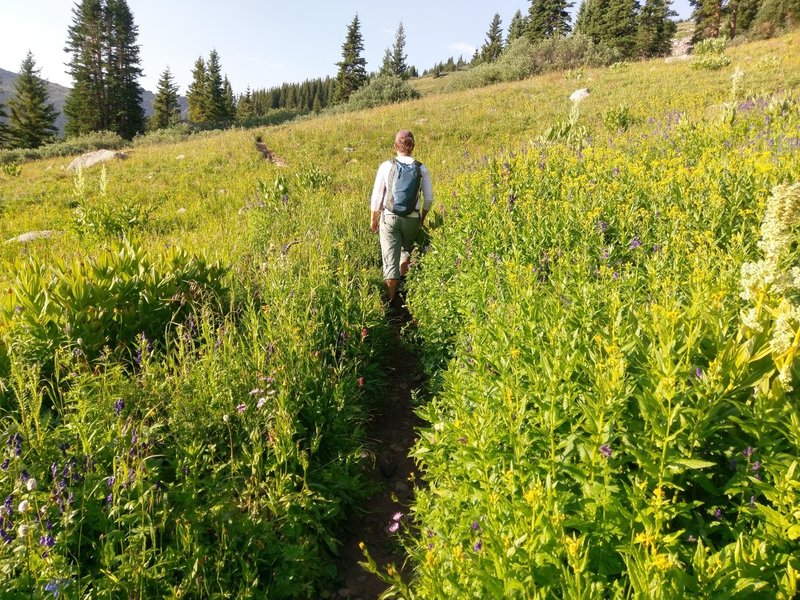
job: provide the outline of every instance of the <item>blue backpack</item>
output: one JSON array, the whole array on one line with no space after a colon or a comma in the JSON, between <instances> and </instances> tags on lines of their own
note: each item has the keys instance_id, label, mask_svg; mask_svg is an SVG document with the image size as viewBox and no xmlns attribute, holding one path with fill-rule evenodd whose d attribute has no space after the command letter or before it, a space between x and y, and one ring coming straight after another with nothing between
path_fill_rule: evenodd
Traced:
<instances>
[{"instance_id":1,"label":"blue backpack","mask_svg":"<svg viewBox=\"0 0 800 600\"><path fill-rule=\"evenodd\" d=\"M422 163L416 160L409 165L393 159L388 179L388 196L385 201L385 208L396 215L407 216L416 210L421 184L422 175L421 171Z\"/></svg>"}]
</instances>

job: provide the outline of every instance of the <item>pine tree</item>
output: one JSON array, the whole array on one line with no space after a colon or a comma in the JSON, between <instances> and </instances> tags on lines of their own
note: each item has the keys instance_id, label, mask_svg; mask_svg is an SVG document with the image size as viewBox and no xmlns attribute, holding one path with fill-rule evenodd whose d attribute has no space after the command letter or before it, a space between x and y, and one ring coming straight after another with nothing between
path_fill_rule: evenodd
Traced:
<instances>
[{"instance_id":1,"label":"pine tree","mask_svg":"<svg viewBox=\"0 0 800 600\"><path fill-rule=\"evenodd\" d=\"M154 114L151 121L152 129L160 129L169 127L177 123L180 119L180 107L178 91L178 86L174 81L169 66L163 72L159 80L157 91L154 101Z\"/></svg>"},{"instance_id":2,"label":"pine tree","mask_svg":"<svg viewBox=\"0 0 800 600\"><path fill-rule=\"evenodd\" d=\"M402 21L401 21L396 32L395 41L392 51L392 70L394 75L407 79L409 75L408 73L407 56L405 53L405 47L406 41L405 30Z\"/></svg>"},{"instance_id":3,"label":"pine tree","mask_svg":"<svg viewBox=\"0 0 800 600\"><path fill-rule=\"evenodd\" d=\"M503 32L502 32L500 15L496 12L492 20L488 31L486 35L486 39L480 50L480 61L487 63L494 62L502 54L503 48Z\"/></svg>"},{"instance_id":4,"label":"pine tree","mask_svg":"<svg viewBox=\"0 0 800 600\"><path fill-rule=\"evenodd\" d=\"M510 44L511 42L524 36L527 23L520 10L518 9L513 16L509 26L506 45Z\"/></svg>"},{"instance_id":5,"label":"pine tree","mask_svg":"<svg viewBox=\"0 0 800 600\"><path fill-rule=\"evenodd\" d=\"M618 51L623 58L629 58L633 56L636 50L637 38L637 15L639 11L639 5L637 0L609 0L606 11L602 18L603 26L603 33L600 40L608 46Z\"/></svg>"},{"instance_id":6,"label":"pine tree","mask_svg":"<svg viewBox=\"0 0 800 600\"><path fill-rule=\"evenodd\" d=\"M531 5L529 9L527 32L531 40L536 41L554 37L565 36L571 31L569 9L574 4L565 0L531 0Z\"/></svg>"},{"instance_id":7,"label":"pine tree","mask_svg":"<svg viewBox=\"0 0 800 600\"><path fill-rule=\"evenodd\" d=\"M223 79L224 100L225 104L224 117L224 121L231 121L235 119L236 115L236 101L233 90L227 75Z\"/></svg>"},{"instance_id":8,"label":"pine tree","mask_svg":"<svg viewBox=\"0 0 800 600\"><path fill-rule=\"evenodd\" d=\"M672 39L677 29L677 25L671 18L677 14L670 9L668 0L646 0L638 15L638 23L636 43L636 55L647 58L669 55L672 50Z\"/></svg>"},{"instance_id":9,"label":"pine tree","mask_svg":"<svg viewBox=\"0 0 800 600\"><path fill-rule=\"evenodd\" d=\"M209 113L206 82L207 78L206 66L203 58L199 57L195 62L192 74L192 81L189 86L187 94L188 108L188 119L192 122L198 124L203 124L207 122Z\"/></svg>"},{"instance_id":10,"label":"pine tree","mask_svg":"<svg viewBox=\"0 0 800 600\"><path fill-rule=\"evenodd\" d=\"M73 20L68 32L68 38L65 51L72 55L68 64L69 72L73 79L73 86L65 101L64 112L67 118L65 129L66 135L78 135L94 131L108 129L108 116L105 53L107 45L107 30L105 26L104 6L101 0L84 0L72 8Z\"/></svg>"},{"instance_id":11,"label":"pine tree","mask_svg":"<svg viewBox=\"0 0 800 600\"><path fill-rule=\"evenodd\" d=\"M55 120L58 114L53 105L48 102L48 95L45 82L38 77L39 69L36 69L32 53L29 51L21 65L19 74L14 85L15 91L8 103L9 112L8 127L13 146L20 148L37 148L50 139L56 134Z\"/></svg>"},{"instance_id":12,"label":"pine tree","mask_svg":"<svg viewBox=\"0 0 800 600\"><path fill-rule=\"evenodd\" d=\"M238 121L246 121L253 118L255 115L255 106L252 93L248 86L244 95L240 96L239 100L236 107L236 117Z\"/></svg>"},{"instance_id":13,"label":"pine tree","mask_svg":"<svg viewBox=\"0 0 800 600\"><path fill-rule=\"evenodd\" d=\"M334 98L334 103L346 102L351 94L367 83L366 61L361 55L364 49L358 14L357 13L348 28L346 39L342 47L342 60L336 64L339 68L336 79Z\"/></svg>"},{"instance_id":14,"label":"pine tree","mask_svg":"<svg viewBox=\"0 0 800 600\"><path fill-rule=\"evenodd\" d=\"M391 75L393 70L391 49L387 47L384 54L381 67L378 74L382 76L387 75Z\"/></svg>"},{"instance_id":15,"label":"pine tree","mask_svg":"<svg viewBox=\"0 0 800 600\"><path fill-rule=\"evenodd\" d=\"M208 120L213 123L220 123L226 121L226 103L224 85L219 55L215 49L210 52L207 63L206 82L206 95L208 102Z\"/></svg>"},{"instance_id":16,"label":"pine tree","mask_svg":"<svg viewBox=\"0 0 800 600\"><path fill-rule=\"evenodd\" d=\"M5 148L9 142L9 137L7 124L5 123L4 119L6 119L8 115L2 102L0 102L0 149ZM2 80L0 80L0 91L2 91Z\"/></svg>"},{"instance_id":17,"label":"pine tree","mask_svg":"<svg viewBox=\"0 0 800 600\"><path fill-rule=\"evenodd\" d=\"M67 117L66 131L68 135L100 130L111 130L128 139L144 129L144 113L141 103L142 90L137 81L142 72L139 66L139 47L136 43L138 30L126 0L83 0L73 7L73 20L68 32L66 51L70 54L69 71L73 79L73 86L65 102L64 111Z\"/></svg>"},{"instance_id":18,"label":"pine tree","mask_svg":"<svg viewBox=\"0 0 800 600\"><path fill-rule=\"evenodd\" d=\"M692 15L695 25L692 40L693 43L705 39L718 37L720 35L723 9L722 4L722 0L690 0L690 3L694 8Z\"/></svg>"},{"instance_id":19,"label":"pine tree","mask_svg":"<svg viewBox=\"0 0 800 600\"><path fill-rule=\"evenodd\" d=\"M132 139L134 135L144 130L145 114L142 105L142 89L137 80L143 74L139 64L139 47L136 43L138 28L134 23L132 14L125 0L108 0L106 7L106 17L108 25L107 74L108 90L107 94L109 119L108 128L126 139Z\"/></svg>"}]
</instances>

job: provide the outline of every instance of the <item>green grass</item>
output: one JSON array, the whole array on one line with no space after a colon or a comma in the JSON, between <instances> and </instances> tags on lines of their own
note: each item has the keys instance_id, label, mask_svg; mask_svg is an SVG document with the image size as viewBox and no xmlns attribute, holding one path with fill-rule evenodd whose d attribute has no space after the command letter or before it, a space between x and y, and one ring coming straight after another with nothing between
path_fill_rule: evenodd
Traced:
<instances>
[{"instance_id":1,"label":"green grass","mask_svg":"<svg viewBox=\"0 0 800 600\"><path fill-rule=\"evenodd\" d=\"M735 101L785 94L791 116L768 125L769 134L792 138L800 70L797 34L729 49L730 67L713 73L659 60L562 73L453 94L440 93L447 78L414 80L427 94L417 101L356 113L322 116L258 130L221 132L175 144L132 148L128 159L85 171L82 183L64 169L67 158L22 163L19 175L0 174L0 242L34 229L64 232L45 241L0 244L0 288L17 288L25 260L49 268L58 261L97 256L116 243L121 216L144 206L141 220L122 228L152 254L176 246L223 263L230 295L224 308L197 303L193 320L172 323L151 355L137 340L124 340L146 365L134 367L111 352L102 363L83 361L73 338L56 358L60 380L39 386L37 368L14 355L20 328L0 324L9 357L0 360L3 430L25 437L23 460L0 474L0 493L49 505L57 543L49 558L42 558L34 537L15 554L0 554L9 598L64 577L84 593L171 596L313 597L332 577L328 560L343 513L365 493L359 470L363 419L385 385L379 366L388 333L381 311L378 240L369 233L369 196L378 163L391 156L394 131L410 127L417 140L417 157L431 169L436 197L434 245L411 284L426 363L442 391L423 411L432 424L418 449L433 497L421 493L416 517L440 536L430 559L425 538L408 541L418 576L414 594L435 598L442 584L449 596L522 594L513 582L532 562L487 554L503 547L505 523L523 528L534 500L560 498L564 503L535 506L550 520L548 543L575 549L538 573L534 585L566 593L570 559L612 550L594 542L604 534L551 521L560 514L590 522L589 504L561 498L559 460L550 446L541 468L527 461L524 443L543 444L544 416L588 380L603 384L590 362L618 356L601 345L588 354L595 316L613 339L615 302L589 274L596 258L583 255L597 218L617 226L614 249L622 254L642 225L670 241L669 264L630 260L631 277L611 285L621 302L641 301L642 289L663 294L666 313L692 308L696 313L643 325L644 339L678 340L700 320L710 324L709 354L731 334L737 313L736 266L753 255L757 227L771 184L800 178L794 154L747 140L764 126L762 111L731 113L731 76L736 66L745 71ZM688 551L676 537L640 556L630 543L623 574L619 558L603 572L587 568L586 590L611 584L629 592L650 577L664 594L674 582L664 565L686 565ZM63 443L94 457L99 467L79 491L71 518L60 518L48 492L50 463L69 459L58 448ZM640 524L625 533L667 537L675 530L643 522L654 489L676 490L683 480L648 475L632 516L609 512L608 527ZM559 123L567 128L572 91L590 87L579 118L581 149L542 146L539 137ZM552 252L563 233L565 258L552 273L564 280L557 294L531 287L542 251ZM502 442L526 460L510 462L459 438L507 432L509 422L525 434ZM648 371L660 356L635 336L638 314L625 313L621 326L641 367ZM115 492L106 504L105 478L141 467L151 475ZM651 458L631 457L657 470L658 435L634 430ZM264 389L267 378L275 389L264 412L255 411L249 389ZM572 359L582 366L580 381L548 379L541 373L566 369ZM257 134L288 165L280 168L263 160L253 144ZM733 233L735 224L751 241L717 246L703 236ZM537 561L555 553L550 546L536 546L530 536L517 545ZM473 558L472 519L485 531L486 552ZM700 280L692 272L730 255L733 263ZM18 481L23 467L41 482L41 490L28 493ZM598 434L584 442L595 469L608 467L597 453ZM76 207L103 217L94 229L75 221ZM675 204L676 229L645 212L657 205L663 215ZM471 243L474 258L465 276L452 270ZM484 478L474 498L465 498L476 467ZM147 434L146 451L131 441L131 426ZM562 295L586 312L560 313ZM509 218L508 195L518 198L520 219ZM723 208L732 188L740 218ZM608 178L615 166L625 173L624 186ZM117 399L125 399L124 421L113 415ZM468 358L487 368L471 379ZM697 303L682 303L683 289L697 292ZM321 188L308 185L317 173L330 178ZM651 391L661 385L655 376L637 388ZM583 323L586 338L569 334L576 323ZM475 339L474 355L464 351L467 334ZM632 417L619 422L620 432L638 422ZM569 258L575 261L585 287L573 275ZM514 370L514 348L525 370ZM684 371L695 355L680 355ZM135 445L139 462L124 458ZM772 476L788 473L777 461ZM578 359L568 348L580 340ZM496 499L489 488L509 492ZM751 436L752 419L741 427Z\"/></svg>"}]
</instances>

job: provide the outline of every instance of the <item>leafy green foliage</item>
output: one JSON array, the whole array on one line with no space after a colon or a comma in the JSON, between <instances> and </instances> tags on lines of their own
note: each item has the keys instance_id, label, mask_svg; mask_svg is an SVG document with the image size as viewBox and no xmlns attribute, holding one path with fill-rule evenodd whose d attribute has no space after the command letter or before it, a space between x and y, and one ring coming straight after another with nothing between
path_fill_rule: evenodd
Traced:
<instances>
[{"instance_id":1,"label":"leafy green foliage","mask_svg":"<svg viewBox=\"0 0 800 600\"><path fill-rule=\"evenodd\" d=\"M0 331L9 354L23 365L40 365L50 373L56 352L65 348L73 349L90 361L97 359L105 349L119 356L131 356L135 350L137 336L144 335L148 340L163 341L167 327L186 321L200 305L216 298L223 300L224 288L221 279L226 270L176 248L153 257L137 244L124 240L100 255L70 262L56 262L49 264L31 259L17 266L13 282L2 298L0 309Z\"/></svg>"},{"instance_id":2,"label":"leafy green foliage","mask_svg":"<svg viewBox=\"0 0 800 600\"><path fill-rule=\"evenodd\" d=\"M369 84L351 95L350 99L346 106L347 110L358 110L417 99L422 95L405 80L397 76L380 76L371 80Z\"/></svg>"},{"instance_id":3,"label":"leafy green foliage","mask_svg":"<svg viewBox=\"0 0 800 600\"><path fill-rule=\"evenodd\" d=\"M56 132L55 121L57 113L52 104L48 103L48 97L45 82L38 77L39 69L36 69L32 53L29 51L20 68L20 73L15 83L15 92L8 104L9 113L8 127L13 146L20 148L36 148L53 138Z\"/></svg>"}]
</instances>

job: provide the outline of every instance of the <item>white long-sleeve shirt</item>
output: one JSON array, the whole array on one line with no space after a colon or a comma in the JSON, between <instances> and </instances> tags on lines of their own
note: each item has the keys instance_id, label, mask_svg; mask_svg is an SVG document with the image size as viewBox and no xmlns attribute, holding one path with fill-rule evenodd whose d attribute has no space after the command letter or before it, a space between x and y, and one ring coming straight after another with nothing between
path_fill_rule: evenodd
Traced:
<instances>
[{"instance_id":1,"label":"white long-sleeve shirt","mask_svg":"<svg viewBox=\"0 0 800 600\"><path fill-rule=\"evenodd\" d=\"M388 179L392 165L392 161L390 160L382 163L379 168L376 177L371 198L371 212L379 212L383 210L387 189L389 186ZM421 195L424 200L421 208L419 199L418 198L416 209L418 211L422 208L427 211L431 208L433 201L433 194L431 178L428 170L423 163L421 167ZM405 164L410 164L414 162L414 157L402 155L397 155L396 160Z\"/></svg>"}]
</instances>

